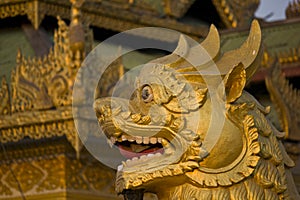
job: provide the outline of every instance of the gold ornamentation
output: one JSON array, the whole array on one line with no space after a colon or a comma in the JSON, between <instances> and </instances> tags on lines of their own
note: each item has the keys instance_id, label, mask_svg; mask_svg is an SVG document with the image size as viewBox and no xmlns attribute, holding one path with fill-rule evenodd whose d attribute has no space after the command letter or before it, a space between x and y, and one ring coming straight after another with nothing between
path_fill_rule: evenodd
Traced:
<instances>
[{"instance_id":1,"label":"gold ornamentation","mask_svg":"<svg viewBox=\"0 0 300 200\"><path fill-rule=\"evenodd\" d=\"M286 16L288 19L293 18L298 18L300 15L300 1L298 0L294 0L292 3L290 0L288 7L287 7L285 12L286 14Z\"/></svg>"},{"instance_id":2,"label":"gold ornamentation","mask_svg":"<svg viewBox=\"0 0 300 200\"><path fill-rule=\"evenodd\" d=\"M278 52L276 56L277 57L280 64L288 64L300 62L300 47L296 48L289 49L288 51L281 52Z\"/></svg>"},{"instance_id":3,"label":"gold ornamentation","mask_svg":"<svg viewBox=\"0 0 300 200\"><path fill-rule=\"evenodd\" d=\"M86 53L92 49L93 40L91 31L85 26L81 26L79 17L74 15L74 22L70 28L58 17L58 24L59 28L54 32L54 46L50 53L42 58L26 58L22 56L20 51L18 52L16 69L12 71L11 78L11 92L9 92L7 83L3 77L0 92L1 103L0 108L0 129L1 135L0 140L4 143L13 141L16 142L21 140L26 137L33 139L47 138L65 135L78 153L82 147L75 129L73 119L71 108L72 100L72 89L76 74ZM76 41L70 40L70 37L74 38L70 32L75 25L77 26L77 32L83 31L83 40L78 47Z\"/></svg>"},{"instance_id":4,"label":"gold ornamentation","mask_svg":"<svg viewBox=\"0 0 300 200\"><path fill-rule=\"evenodd\" d=\"M45 12L40 5L38 0L34 0L29 2L28 1L27 8L27 16L28 18L31 22L33 26L36 30L38 29L40 24L44 18L45 16Z\"/></svg>"},{"instance_id":5,"label":"gold ornamentation","mask_svg":"<svg viewBox=\"0 0 300 200\"><path fill-rule=\"evenodd\" d=\"M212 1L221 17L223 22L226 26L228 28L244 27L248 26L250 22L253 18L255 12L258 7L259 3L259 0L249 0L245 1L231 0L214 0Z\"/></svg>"},{"instance_id":6,"label":"gold ornamentation","mask_svg":"<svg viewBox=\"0 0 300 200\"><path fill-rule=\"evenodd\" d=\"M292 86L282 73L278 62L273 62L269 69L267 76L265 80L267 88L270 94L271 99L274 104L280 120L282 128L286 134L286 138L297 141L300 141L299 127L300 113L299 111L300 107L300 100L299 91Z\"/></svg>"},{"instance_id":7,"label":"gold ornamentation","mask_svg":"<svg viewBox=\"0 0 300 200\"><path fill-rule=\"evenodd\" d=\"M161 18L161 12L153 12L153 9L146 8L153 5L148 4L143 1L138 1L138 3L131 4L128 2L113 1L109 0L104 3L86 1L82 6L82 16L83 22L87 22L91 25L116 31L125 31L129 29L147 26L156 26L170 28L190 35L204 37L207 31L207 27L197 27L182 23L173 19ZM29 20L31 21L36 29L46 15L55 17L59 16L64 19L71 19L71 3L67 0L60 1L40 0L36 0L24 2L17 0L12 0L8 2L0 2L0 18L10 17L20 15L27 15ZM179 0L173 3L172 4L172 8L180 7L181 9L171 10L176 15L182 15L186 11L193 1L194 0L184 1ZM140 13L141 8L147 13L149 13L141 18ZM161 10L164 11L168 5L166 3L165 6L161 6ZM161 4L157 0L156 3ZM132 8L129 11L128 8Z\"/></svg>"},{"instance_id":8,"label":"gold ornamentation","mask_svg":"<svg viewBox=\"0 0 300 200\"><path fill-rule=\"evenodd\" d=\"M0 115L9 115L11 111L10 101L9 90L8 84L7 84L5 76L2 79L0 90Z\"/></svg>"},{"instance_id":9,"label":"gold ornamentation","mask_svg":"<svg viewBox=\"0 0 300 200\"><path fill-rule=\"evenodd\" d=\"M0 184L0 197L1 195L6 196L11 195L13 194L11 189L1 181ZM7 174L7 170L8 172L9 170L8 166L4 165L3 164L0 168L0 177L3 177L6 172Z\"/></svg>"},{"instance_id":10,"label":"gold ornamentation","mask_svg":"<svg viewBox=\"0 0 300 200\"><path fill-rule=\"evenodd\" d=\"M81 62L83 58L81 52L78 51L74 53L70 50L69 37L69 30L65 23L59 19L58 21L59 27L58 31L55 31L54 36L54 46L50 53L43 58L39 58L27 59L22 56L20 52L18 53L16 70L12 72L11 82L12 88L12 112L19 112L31 110L39 110L48 109L54 107L58 107L71 105L71 90L76 74L77 70L80 66Z\"/></svg>"},{"instance_id":11,"label":"gold ornamentation","mask_svg":"<svg viewBox=\"0 0 300 200\"><path fill-rule=\"evenodd\" d=\"M31 163L28 163L24 162L26 163L21 163L14 166L13 169L14 172L17 179L20 183L20 187L21 187L23 192L27 192L33 189L40 181L44 175L42 171ZM8 173L4 180L8 185L9 187L15 189L17 192L19 189L17 183L14 176L13 177L12 173Z\"/></svg>"},{"instance_id":12,"label":"gold ornamentation","mask_svg":"<svg viewBox=\"0 0 300 200\"><path fill-rule=\"evenodd\" d=\"M108 198L117 199L117 197L111 188L113 187L114 173L111 169L106 168L84 151L80 159L78 159L74 156L74 151L64 139L50 144L49 142L30 147L25 149L23 147L11 149L7 148L7 156L0 152L1 163L0 164L0 173L1 177L0 186L0 199L17 198L19 197L19 190L15 179L8 168L11 167L22 188L25 197L28 198L39 199L38 196L43 195L48 195L48 199L52 193L62 194L59 198L64 199L73 193L80 194L84 194L81 199L90 199L88 195L92 194L99 199L103 199Z\"/></svg>"},{"instance_id":13,"label":"gold ornamentation","mask_svg":"<svg viewBox=\"0 0 300 200\"><path fill-rule=\"evenodd\" d=\"M10 4L4 3L4 4L0 6L0 18L15 17L13 16L21 15L25 15L27 12L27 3L21 2L19 2L15 4Z\"/></svg>"},{"instance_id":14,"label":"gold ornamentation","mask_svg":"<svg viewBox=\"0 0 300 200\"><path fill-rule=\"evenodd\" d=\"M221 54L219 47L219 37L216 29L213 25L206 39L200 45L210 57L201 57L201 50L197 53L198 46L190 47L184 37L180 38L179 44L174 53L145 65L136 81L136 89L129 101L129 107L124 99L111 97L99 97L95 100L94 107L100 125L108 138L119 146L122 152L126 151L130 158L117 168L116 191L125 195L125 199L132 194L132 190L138 193L144 191L156 193L159 199L251 199L270 199L299 198L294 188L294 183L289 174L289 168L294 167L294 162L288 156L281 142L285 134L280 132L266 119L269 109L262 106L249 94L243 90L246 84L256 71L261 62L262 55L261 38L261 32L258 22L254 21L247 39L239 49ZM211 58L219 69L219 74L207 75L200 75L197 70L212 68ZM223 127L219 128L215 127L221 120L213 121L213 113L218 113L219 118L224 117ZM213 107L215 101L222 101L225 105L224 111L219 107ZM188 59L201 59L196 67L191 65ZM211 127L213 136L220 131L220 136L216 138L209 134ZM193 117L196 112L201 116L199 120ZM211 88L216 88L214 92L208 90L208 83ZM224 91L220 88L223 83ZM204 76L210 76L206 80ZM132 154L137 158L132 158Z\"/></svg>"}]
</instances>

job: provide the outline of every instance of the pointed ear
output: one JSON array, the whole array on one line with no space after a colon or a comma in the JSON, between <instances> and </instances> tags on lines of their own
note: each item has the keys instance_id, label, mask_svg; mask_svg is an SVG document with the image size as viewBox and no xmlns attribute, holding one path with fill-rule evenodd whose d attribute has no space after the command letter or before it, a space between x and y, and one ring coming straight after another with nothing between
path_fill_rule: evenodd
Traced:
<instances>
[{"instance_id":1,"label":"pointed ear","mask_svg":"<svg viewBox=\"0 0 300 200\"><path fill-rule=\"evenodd\" d=\"M246 83L246 72L242 63L240 63L236 66L225 76L224 80L225 92L226 96L226 101L227 103L231 103L233 102L241 96Z\"/></svg>"}]
</instances>

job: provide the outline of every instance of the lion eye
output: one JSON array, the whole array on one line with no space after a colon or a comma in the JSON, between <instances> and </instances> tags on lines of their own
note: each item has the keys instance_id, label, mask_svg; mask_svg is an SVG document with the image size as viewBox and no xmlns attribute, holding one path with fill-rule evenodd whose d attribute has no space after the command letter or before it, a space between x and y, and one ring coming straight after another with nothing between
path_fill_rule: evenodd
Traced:
<instances>
[{"instance_id":1,"label":"lion eye","mask_svg":"<svg viewBox=\"0 0 300 200\"><path fill-rule=\"evenodd\" d=\"M152 101L153 99L153 94L152 90L150 86L147 85L143 87L142 90L141 94L143 101L147 103Z\"/></svg>"}]
</instances>

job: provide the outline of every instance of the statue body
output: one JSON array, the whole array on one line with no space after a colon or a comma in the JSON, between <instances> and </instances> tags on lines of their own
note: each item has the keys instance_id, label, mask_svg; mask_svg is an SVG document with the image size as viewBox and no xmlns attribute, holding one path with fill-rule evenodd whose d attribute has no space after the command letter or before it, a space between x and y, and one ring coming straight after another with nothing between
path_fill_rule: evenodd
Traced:
<instances>
[{"instance_id":1,"label":"statue body","mask_svg":"<svg viewBox=\"0 0 300 200\"><path fill-rule=\"evenodd\" d=\"M136 83L136 88L129 100L114 97L108 98L96 97L94 105L99 124L109 140L120 148L123 155L129 159L118 167L116 183L116 192L126 194L126 191L149 192L156 193L159 199L206 200L220 199L224 200L228 199L299 199L289 169L295 165L287 154L281 142L285 135L277 130L265 117L269 110L258 103L253 96L243 90L247 82L256 71L260 62L261 48L261 33L258 23L254 21L248 38L240 48L223 54L219 52L219 36L215 26L211 27L209 35L200 45L202 50L197 53L197 46L190 47L185 39L181 37L178 47L173 54L152 61L142 69ZM191 64L192 59L201 59L200 53L204 50L211 59L202 61L196 66ZM201 69L209 69L213 64L218 70L218 74L201 73Z\"/></svg>"}]
</instances>

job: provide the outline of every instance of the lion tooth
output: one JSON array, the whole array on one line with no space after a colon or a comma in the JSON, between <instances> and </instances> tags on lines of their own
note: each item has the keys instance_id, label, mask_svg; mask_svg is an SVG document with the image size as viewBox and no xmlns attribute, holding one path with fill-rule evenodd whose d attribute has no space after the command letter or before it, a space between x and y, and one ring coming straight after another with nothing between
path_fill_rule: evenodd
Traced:
<instances>
[{"instance_id":1,"label":"lion tooth","mask_svg":"<svg viewBox=\"0 0 300 200\"><path fill-rule=\"evenodd\" d=\"M147 137L143 137L143 143L145 144L149 144L149 138Z\"/></svg>"},{"instance_id":2,"label":"lion tooth","mask_svg":"<svg viewBox=\"0 0 300 200\"><path fill-rule=\"evenodd\" d=\"M122 160L122 165L125 167L128 165L123 161Z\"/></svg>"},{"instance_id":3,"label":"lion tooth","mask_svg":"<svg viewBox=\"0 0 300 200\"><path fill-rule=\"evenodd\" d=\"M166 141L168 140L162 139L161 144L164 146L168 146L170 144Z\"/></svg>"},{"instance_id":4,"label":"lion tooth","mask_svg":"<svg viewBox=\"0 0 300 200\"><path fill-rule=\"evenodd\" d=\"M110 140L112 144L115 144L116 140L114 137L111 137Z\"/></svg>"},{"instance_id":5,"label":"lion tooth","mask_svg":"<svg viewBox=\"0 0 300 200\"><path fill-rule=\"evenodd\" d=\"M122 142L122 137L120 137L116 140L119 142Z\"/></svg>"},{"instance_id":6,"label":"lion tooth","mask_svg":"<svg viewBox=\"0 0 300 200\"><path fill-rule=\"evenodd\" d=\"M134 142L135 141L133 137L129 136L131 137L128 137L128 141L130 142Z\"/></svg>"},{"instance_id":7,"label":"lion tooth","mask_svg":"<svg viewBox=\"0 0 300 200\"><path fill-rule=\"evenodd\" d=\"M125 135L122 135L122 141L127 141L127 139Z\"/></svg>"},{"instance_id":8,"label":"lion tooth","mask_svg":"<svg viewBox=\"0 0 300 200\"><path fill-rule=\"evenodd\" d=\"M147 159L147 155L143 155L140 157L140 161L141 160L143 161Z\"/></svg>"},{"instance_id":9,"label":"lion tooth","mask_svg":"<svg viewBox=\"0 0 300 200\"><path fill-rule=\"evenodd\" d=\"M117 169L119 171L121 171L123 169L123 165L119 165Z\"/></svg>"},{"instance_id":10,"label":"lion tooth","mask_svg":"<svg viewBox=\"0 0 300 200\"><path fill-rule=\"evenodd\" d=\"M107 142L111 148L112 148L114 144L113 145L112 141L107 139Z\"/></svg>"},{"instance_id":11,"label":"lion tooth","mask_svg":"<svg viewBox=\"0 0 300 200\"><path fill-rule=\"evenodd\" d=\"M157 142L157 138L153 137L150 138L150 143L152 144L156 144Z\"/></svg>"},{"instance_id":12,"label":"lion tooth","mask_svg":"<svg viewBox=\"0 0 300 200\"><path fill-rule=\"evenodd\" d=\"M157 140L159 144L160 143L162 142L162 138L158 138Z\"/></svg>"},{"instance_id":13,"label":"lion tooth","mask_svg":"<svg viewBox=\"0 0 300 200\"><path fill-rule=\"evenodd\" d=\"M150 157L154 156L154 154L147 154L148 157Z\"/></svg>"},{"instance_id":14,"label":"lion tooth","mask_svg":"<svg viewBox=\"0 0 300 200\"><path fill-rule=\"evenodd\" d=\"M131 160L133 161L138 160L138 157L133 157Z\"/></svg>"},{"instance_id":15,"label":"lion tooth","mask_svg":"<svg viewBox=\"0 0 300 200\"><path fill-rule=\"evenodd\" d=\"M137 135L136 139L135 139L137 144L141 144L142 142L142 137L138 136Z\"/></svg>"},{"instance_id":16,"label":"lion tooth","mask_svg":"<svg viewBox=\"0 0 300 200\"><path fill-rule=\"evenodd\" d=\"M126 161L126 165L128 166L130 164L131 160L129 159L127 160Z\"/></svg>"},{"instance_id":17,"label":"lion tooth","mask_svg":"<svg viewBox=\"0 0 300 200\"><path fill-rule=\"evenodd\" d=\"M157 153L153 156L157 157L163 155L161 153Z\"/></svg>"}]
</instances>

